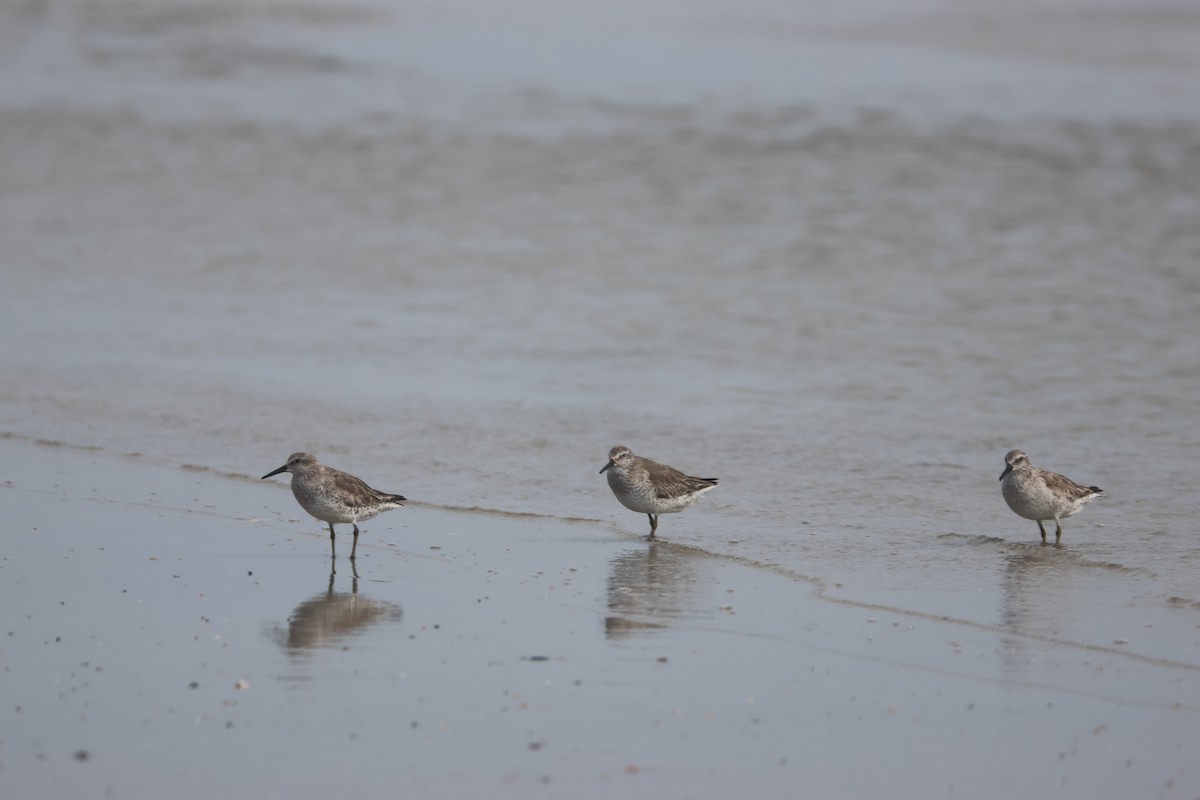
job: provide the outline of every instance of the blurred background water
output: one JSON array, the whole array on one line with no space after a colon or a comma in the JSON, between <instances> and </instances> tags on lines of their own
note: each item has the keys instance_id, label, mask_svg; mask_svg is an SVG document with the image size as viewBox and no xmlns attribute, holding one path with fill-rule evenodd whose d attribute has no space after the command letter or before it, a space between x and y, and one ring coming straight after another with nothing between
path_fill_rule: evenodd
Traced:
<instances>
[{"instance_id":1,"label":"blurred background water","mask_svg":"<svg viewBox=\"0 0 1200 800\"><path fill-rule=\"evenodd\" d=\"M693 510L661 519L663 537L819 581L828 596L927 613L1195 665L1200 655L1197 463L1200 443L1200 12L1187 6L1114 0L1020 3L455 3L30 2L6 5L0 30L0 231L2 253L0 431L255 478L300 448L419 502L601 520L628 536L645 533L646 520L619 507L598 471L613 444L722 482ZM1038 465L1106 489L1106 497L1065 523L1064 550L1040 549L1037 527L1006 509L997 479L1014 446Z\"/></svg>"}]
</instances>

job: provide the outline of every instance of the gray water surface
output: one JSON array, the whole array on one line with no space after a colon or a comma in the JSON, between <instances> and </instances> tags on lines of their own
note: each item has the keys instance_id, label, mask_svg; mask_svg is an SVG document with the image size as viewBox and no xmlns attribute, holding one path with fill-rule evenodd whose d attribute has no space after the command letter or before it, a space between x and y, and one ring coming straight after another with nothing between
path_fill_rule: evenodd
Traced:
<instances>
[{"instance_id":1,"label":"gray water surface","mask_svg":"<svg viewBox=\"0 0 1200 800\"><path fill-rule=\"evenodd\" d=\"M1124 27L1065 3L1052 19L1086 19L1123 44L1109 58L1073 38L1060 59L1006 26L971 53L927 41L919 12L903 24L864 5L851 20L818 20L770 6L733 25L734 7L703 17L670 5L580 17L522 6L503 19L391 5L258 9L63 4L9 8L0 87L0 235L5 289L0 299L0 431L255 478L300 448L424 504L601 520L632 536L647 522L617 505L598 471L613 444L722 482L693 510L661 519L664 538L818 583L827 596L913 615L935 615L1168 662L1200 664L1200 502L1195 469L1200 451L1200 137L1193 42L1200 22L1125 10L1139 21ZM1036 527L1005 508L997 481L1006 451L1019 446L1038 465L1105 488L1106 497L1065 523L1064 549L1041 549ZM933 18L975 30L956 11Z\"/></svg>"}]
</instances>

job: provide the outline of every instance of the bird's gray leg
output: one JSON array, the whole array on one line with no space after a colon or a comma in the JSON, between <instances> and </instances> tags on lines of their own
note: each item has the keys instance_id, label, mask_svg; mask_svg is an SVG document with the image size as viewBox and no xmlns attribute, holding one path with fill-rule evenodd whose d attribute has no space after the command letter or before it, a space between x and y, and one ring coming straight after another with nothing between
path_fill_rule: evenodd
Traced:
<instances>
[{"instance_id":1,"label":"bird's gray leg","mask_svg":"<svg viewBox=\"0 0 1200 800\"><path fill-rule=\"evenodd\" d=\"M1061 539L1062 531L1060 522L1056 519L1056 540L1055 547L1061 547Z\"/></svg>"},{"instance_id":2,"label":"bird's gray leg","mask_svg":"<svg viewBox=\"0 0 1200 800\"><path fill-rule=\"evenodd\" d=\"M1044 547L1047 543L1047 535L1041 520L1037 520L1038 527L1041 533L1042 543Z\"/></svg>"},{"instance_id":3,"label":"bird's gray leg","mask_svg":"<svg viewBox=\"0 0 1200 800\"><path fill-rule=\"evenodd\" d=\"M335 535L333 524L329 523L330 536L331 540L331 558L336 558Z\"/></svg>"},{"instance_id":4,"label":"bird's gray leg","mask_svg":"<svg viewBox=\"0 0 1200 800\"><path fill-rule=\"evenodd\" d=\"M353 537L352 551L350 556L350 560L354 562L356 555L356 550L357 542L359 535L359 530L357 527L356 523L352 523L353 525Z\"/></svg>"},{"instance_id":5,"label":"bird's gray leg","mask_svg":"<svg viewBox=\"0 0 1200 800\"><path fill-rule=\"evenodd\" d=\"M648 514L649 522L650 520L651 530L648 539L656 539L656 532L658 521L657 515Z\"/></svg>"}]
</instances>

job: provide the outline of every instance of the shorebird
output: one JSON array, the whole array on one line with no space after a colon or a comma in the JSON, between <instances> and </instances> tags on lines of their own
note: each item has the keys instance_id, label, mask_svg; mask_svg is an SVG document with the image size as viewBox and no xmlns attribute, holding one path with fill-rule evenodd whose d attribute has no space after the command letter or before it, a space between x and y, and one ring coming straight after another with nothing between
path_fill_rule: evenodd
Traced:
<instances>
[{"instance_id":1,"label":"shorebird","mask_svg":"<svg viewBox=\"0 0 1200 800\"><path fill-rule=\"evenodd\" d=\"M352 523L354 539L350 559L354 561L359 533L357 522L368 520L385 511L403 506L405 498L399 495L379 492L351 474L323 465L311 453L300 452L290 455L285 465L261 477L265 479L286 471L292 474L291 488L299 504L312 516L328 523L331 541L331 554L335 556L335 523Z\"/></svg>"},{"instance_id":2,"label":"shorebird","mask_svg":"<svg viewBox=\"0 0 1200 800\"><path fill-rule=\"evenodd\" d=\"M1004 498L1011 509L1020 516L1037 522L1041 534L1043 546L1047 544L1047 535L1042 523L1053 519L1056 524L1056 547L1061 546L1062 530L1060 520L1074 515L1087 503L1101 495L1103 490L1095 486L1082 486L1062 475L1035 467L1030 464L1025 453L1020 450L1012 450L1005 455L1006 467L1000 478Z\"/></svg>"},{"instance_id":3,"label":"shorebird","mask_svg":"<svg viewBox=\"0 0 1200 800\"><path fill-rule=\"evenodd\" d=\"M659 514L678 512L691 505L703 494L716 486L719 479L689 476L671 467L634 454L625 446L615 446L610 450L608 462L599 472L608 472L607 479L613 493L624 506L634 511L647 514L650 522L650 533L647 539L655 539Z\"/></svg>"}]
</instances>

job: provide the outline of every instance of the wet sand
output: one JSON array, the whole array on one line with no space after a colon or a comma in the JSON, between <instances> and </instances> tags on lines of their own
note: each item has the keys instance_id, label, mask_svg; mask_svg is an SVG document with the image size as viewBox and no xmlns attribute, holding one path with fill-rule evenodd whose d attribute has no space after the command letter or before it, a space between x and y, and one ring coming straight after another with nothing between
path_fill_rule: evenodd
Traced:
<instances>
[{"instance_id":1,"label":"wet sand","mask_svg":"<svg viewBox=\"0 0 1200 800\"><path fill-rule=\"evenodd\" d=\"M1072 647L1005 629L839 601L817 584L665 542L650 545L599 522L419 507L396 510L365 525L355 567L342 555L332 566L321 524L300 515L285 487L201 470L165 469L142 460L6 438L1 482L8 528L0 570L0 608L4 608L0 783L9 797L267 796L719 797L751 790L761 797L820 796L1186 796L1192 786L1198 667L1135 656L1120 647Z\"/></svg>"},{"instance_id":2,"label":"wet sand","mask_svg":"<svg viewBox=\"0 0 1200 800\"><path fill-rule=\"evenodd\" d=\"M1200 495L1195 486L1200 387L1198 18L1176 7L1107 0L1023 4L905 3L671 5L467 4L32 0L0 9L0 489L7 526L0 569L0 796L551 797L1199 797ZM302 513L281 479L257 480L300 448L415 502L365 524L357 568L329 557L325 527ZM618 506L598 471L615 443L722 483L693 509L661 518L662 544L644 543L645 519ZM1063 549L1038 547L1037 527L1006 509L996 479L1011 448L1106 493L1066 524Z\"/></svg>"}]
</instances>

